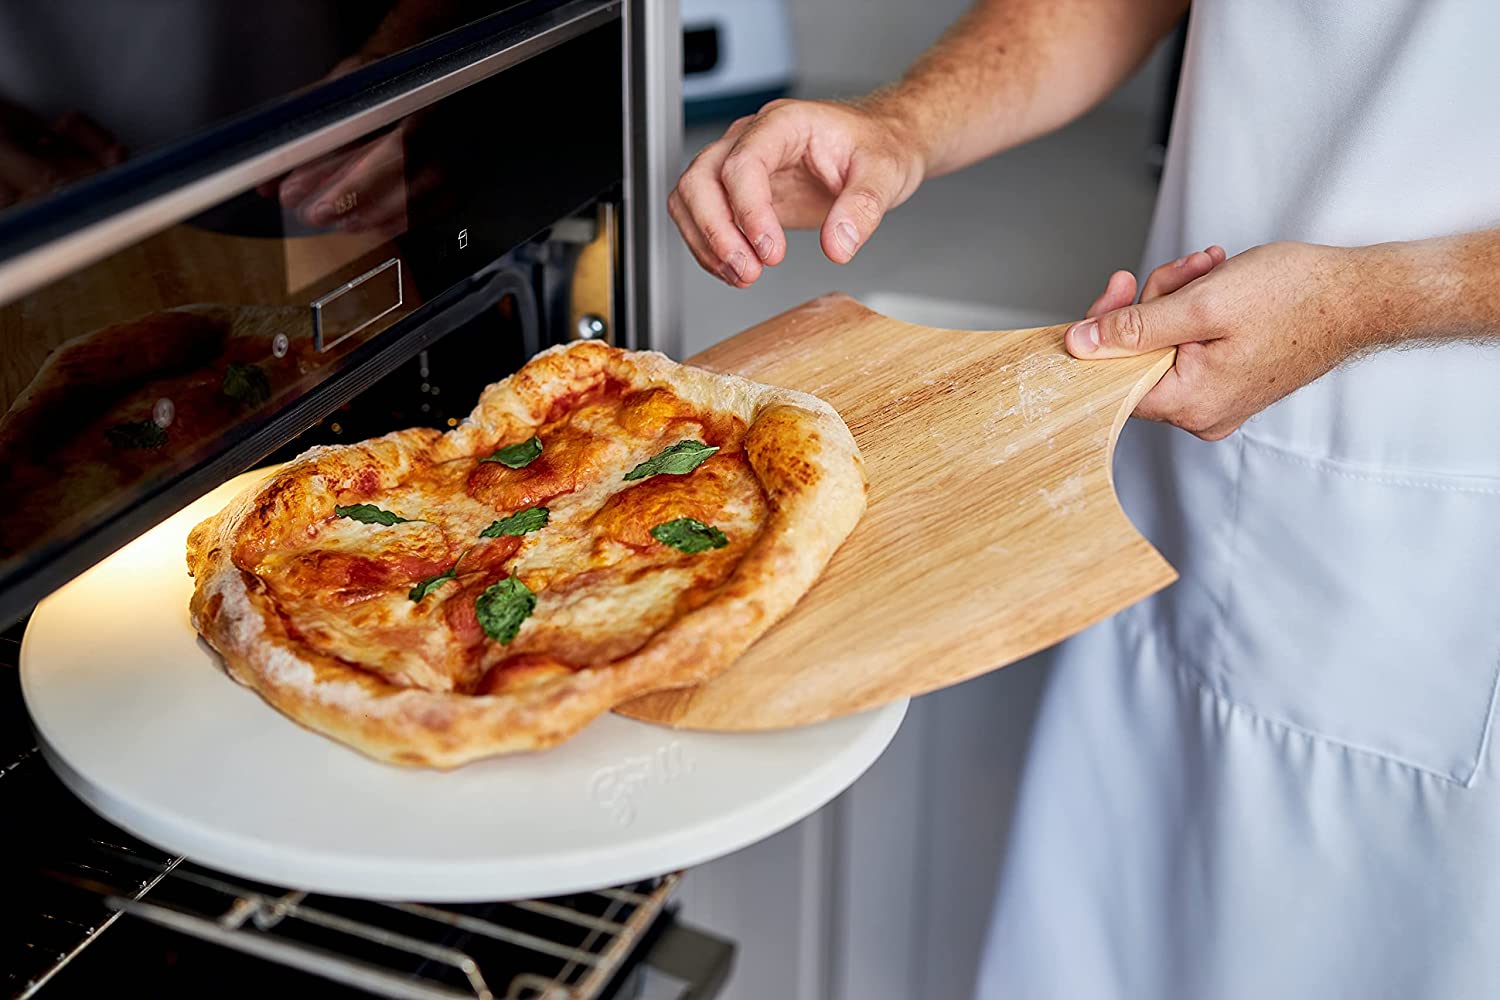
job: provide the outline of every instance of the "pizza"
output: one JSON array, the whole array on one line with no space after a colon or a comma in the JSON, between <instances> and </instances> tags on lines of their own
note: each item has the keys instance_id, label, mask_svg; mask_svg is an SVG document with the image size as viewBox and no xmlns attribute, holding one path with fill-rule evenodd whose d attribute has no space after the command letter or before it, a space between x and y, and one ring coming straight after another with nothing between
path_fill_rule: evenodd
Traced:
<instances>
[{"instance_id":1,"label":"pizza","mask_svg":"<svg viewBox=\"0 0 1500 1000\"><path fill-rule=\"evenodd\" d=\"M654 690L698 684L721 672L805 594L865 510L862 462L850 432L829 404L809 395L675 363L664 356L584 341L549 349L483 392L473 413L453 430L407 429L365 442L310 449L193 529L188 540L192 622L237 679L292 719L382 761L450 768L482 757L553 746L608 709Z\"/></svg>"}]
</instances>

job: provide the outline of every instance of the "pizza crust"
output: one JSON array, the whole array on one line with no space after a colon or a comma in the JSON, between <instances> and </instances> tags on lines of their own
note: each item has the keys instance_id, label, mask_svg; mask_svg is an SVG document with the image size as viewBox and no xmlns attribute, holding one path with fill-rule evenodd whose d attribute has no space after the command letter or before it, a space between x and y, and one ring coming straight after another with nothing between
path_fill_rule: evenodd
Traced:
<instances>
[{"instance_id":1,"label":"pizza crust","mask_svg":"<svg viewBox=\"0 0 1500 1000\"><path fill-rule=\"evenodd\" d=\"M512 376L486 389L469 419L451 432L412 429L358 444L312 449L196 527L188 539L188 566L197 583L190 607L194 626L221 655L230 674L292 719L383 761L448 768L493 755L545 748L560 742L612 707L654 690L696 685L722 672L805 594L864 512L866 486L859 452L847 427L827 403L806 394L682 365L654 352L624 352L596 342L580 342L543 351ZM546 422L555 404L596 385L603 374L638 390L662 385L707 414L734 415L746 424L744 451L768 501L767 522L731 574L707 602L670 622L631 655L499 694L477 695L404 687L306 646L288 632L261 579L237 566L234 556L266 549L298 526L325 517L339 491L375 474L382 489L395 487L423 465L473 456L497 440L515 439Z\"/></svg>"}]
</instances>

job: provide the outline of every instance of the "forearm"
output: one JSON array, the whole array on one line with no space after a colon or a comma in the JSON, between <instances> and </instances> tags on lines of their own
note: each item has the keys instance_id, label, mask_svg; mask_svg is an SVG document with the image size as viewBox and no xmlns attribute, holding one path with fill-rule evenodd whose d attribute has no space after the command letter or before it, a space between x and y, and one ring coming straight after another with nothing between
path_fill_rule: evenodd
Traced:
<instances>
[{"instance_id":1,"label":"forearm","mask_svg":"<svg viewBox=\"0 0 1500 1000\"><path fill-rule=\"evenodd\" d=\"M1187 0L980 0L897 82L866 97L860 103L893 118L921 151L927 177L953 171L1064 125L1094 106L1137 67L1186 10Z\"/></svg>"},{"instance_id":2,"label":"forearm","mask_svg":"<svg viewBox=\"0 0 1500 1000\"><path fill-rule=\"evenodd\" d=\"M1360 331L1357 350L1413 343L1455 340L1500 340L1500 228L1481 231L1423 240L1380 244L1353 250L1357 288L1356 297Z\"/></svg>"}]
</instances>

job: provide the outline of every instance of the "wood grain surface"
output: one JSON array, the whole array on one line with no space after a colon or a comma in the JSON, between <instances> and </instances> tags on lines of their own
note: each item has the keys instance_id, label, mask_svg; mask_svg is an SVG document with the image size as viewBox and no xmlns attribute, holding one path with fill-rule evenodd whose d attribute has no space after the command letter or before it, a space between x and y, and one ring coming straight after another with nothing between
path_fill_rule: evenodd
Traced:
<instances>
[{"instance_id":1,"label":"wood grain surface","mask_svg":"<svg viewBox=\"0 0 1500 1000\"><path fill-rule=\"evenodd\" d=\"M695 729L756 730L812 723L951 685L1008 664L1080 631L1174 581L1176 573L1133 527L1117 504L1110 465L1117 434L1136 403L1173 364L1172 350L1126 360L1077 362L1063 348L1064 326L997 332L950 331L910 325L874 313L844 295L821 297L752 328L689 360L694 364L816 394L838 408L862 449L870 485L867 514L805 599L722 676L701 687L652 694L618 709L629 717Z\"/></svg>"}]
</instances>

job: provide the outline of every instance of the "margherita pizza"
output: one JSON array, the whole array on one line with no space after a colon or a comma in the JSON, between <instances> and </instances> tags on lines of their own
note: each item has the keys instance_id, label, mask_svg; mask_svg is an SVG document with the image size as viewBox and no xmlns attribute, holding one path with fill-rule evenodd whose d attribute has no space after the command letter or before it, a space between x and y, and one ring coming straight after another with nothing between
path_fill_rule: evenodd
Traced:
<instances>
[{"instance_id":1,"label":"margherita pizza","mask_svg":"<svg viewBox=\"0 0 1500 1000\"><path fill-rule=\"evenodd\" d=\"M223 657L231 674L289 717L374 757L402 764L452 767L481 757L554 745L609 708L650 691L699 683L719 673L804 595L864 511L865 483L857 446L834 409L814 397L678 364L663 356L583 342L546 351L484 393L469 419L453 430L410 429L358 444L311 449L192 531L188 542L193 624Z\"/></svg>"}]
</instances>

